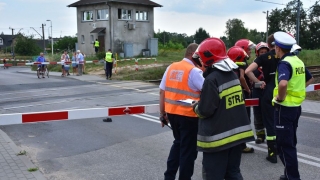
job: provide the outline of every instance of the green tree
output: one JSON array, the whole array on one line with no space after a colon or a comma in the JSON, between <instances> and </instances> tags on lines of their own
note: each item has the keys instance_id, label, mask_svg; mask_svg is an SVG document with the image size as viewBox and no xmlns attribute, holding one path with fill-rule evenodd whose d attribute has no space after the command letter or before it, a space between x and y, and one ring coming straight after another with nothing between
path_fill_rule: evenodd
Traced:
<instances>
[{"instance_id":1,"label":"green tree","mask_svg":"<svg viewBox=\"0 0 320 180\"><path fill-rule=\"evenodd\" d=\"M75 49L75 44L77 41L77 37L66 36L54 43L54 49L60 51L66 50Z\"/></svg>"},{"instance_id":2,"label":"green tree","mask_svg":"<svg viewBox=\"0 0 320 180\"><path fill-rule=\"evenodd\" d=\"M20 34L16 37L15 44L15 53L21 55L31 56L37 54L38 54L42 51L41 50L37 45L34 39L33 40L33 36L25 36L21 34Z\"/></svg>"},{"instance_id":3,"label":"green tree","mask_svg":"<svg viewBox=\"0 0 320 180\"><path fill-rule=\"evenodd\" d=\"M233 19L229 19L226 23L226 29L225 33L228 40L231 45L234 45L236 41L240 39L245 38L247 37L249 32L247 31L249 30L244 27L244 21L243 23L240 19L236 19L237 18Z\"/></svg>"},{"instance_id":4,"label":"green tree","mask_svg":"<svg viewBox=\"0 0 320 180\"><path fill-rule=\"evenodd\" d=\"M257 43L261 42L265 42L266 38L265 35L267 35L263 32L259 32L255 29L251 30L249 30L247 38L253 42L257 44Z\"/></svg>"},{"instance_id":5,"label":"green tree","mask_svg":"<svg viewBox=\"0 0 320 180\"><path fill-rule=\"evenodd\" d=\"M209 33L204 30L204 29L200 27L196 32L194 36L194 40L195 40L197 44L199 44L204 40L210 37Z\"/></svg>"}]
</instances>

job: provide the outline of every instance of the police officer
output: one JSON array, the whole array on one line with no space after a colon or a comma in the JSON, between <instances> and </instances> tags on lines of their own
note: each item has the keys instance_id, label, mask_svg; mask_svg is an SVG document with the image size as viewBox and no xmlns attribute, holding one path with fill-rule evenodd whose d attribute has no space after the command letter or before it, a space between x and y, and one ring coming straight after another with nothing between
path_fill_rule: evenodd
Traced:
<instances>
[{"instance_id":1,"label":"police officer","mask_svg":"<svg viewBox=\"0 0 320 180\"><path fill-rule=\"evenodd\" d=\"M253 134L249 119L247 115L243 96L243 92L238 78L233 70L239 67L233 61L228 58L225 45L222 40L215 38L208 38L201 43L196 53L199 55L204 65L207 67L204 73L205 80L203 86L199 102L194 104L194 110L199 117L198 139L197 140L198 151L203 152L203 179L211 180L234 179L240 180L243 179L240 170L241 155L243 148L242 144L254 140Z\"/></svg>"},{"instance_id":2,"label":"police officer","mask_svg":"<svg viewBox=\"0 0 320 180\"><path fill-rule=\"evenodd\" d=\"M296 134L299 118L301 114L301 105L305 98L306 94L306 81L310 80L306 74L305 64L294 54L290 52L293 45L296 44L296 40L290 35L284 32L277 32L274 34L275 42L275 51L280 60L276 74L276 86L273 95L274 96L273 101L275 108L275 131L278 139L276 140L279 156L285 167L284 170L284 175L280 176L280 180L301 180L298 169L297 148L296 150L297 139Z\"/></svg>"},{"instance_id":3,"label":"police officer","mask_svg":"<svg viewBox=\"0 0 320 180\"><path fill-rule=\"evenodd\" d=\"M105 68L106 79L109 80L107 79L111 80L112 75L112 71L114 59L113 55L111 51L111 49L108 49L107 53L106 51L105 62L106 60L105 65L106 65Z\"/></svg>"},{"instance_id":4,"label":"police officer","mask_svg":"<svg viewBox=\"0 0 320 180\"><path fill-rule=\"evenodd\" d=\"M96 39L94 43L95 50L96 54L99 50L99 41Z\"/></svg>"},{"instance_id":5,"label":"police officer","mask_svg":"<svg viewBox=\"0 0 320 180\"><path fill-rule=\"evenodd\" d=\"M275 86L275 73L279 59L276 55L273 44L274 40L273 34L268 37L268 41L267 41L270 51L256 58L253 63L251 63L245 72L246 74L254 83L261 84L261 88L264 89L262 96L260 99L261 103L261 107L263 122L265 126L267 133L266 137L268 149L268 154L266 158L269 162L273 163L277 163L276 138L274 127L274 108L271 102L273 98L273 90ZM260 81L253 73L258 67L262 67L264 79L263 81Z\"/></svg>"},{"instance_id":6,"label":"police officer","mask_svg":"<svg viewBox=\"0 0 320 180\"><path fill-rule=\"evenodd\" d=\"M202 75L202 70L196 67L200 64L199 58L191 58L199 45L192 43L187 47L184 59L178 62L176 62L170 65L165 72L160 85L160 119L165 118L169 121L173 131L174 139L167 162L167 169L164 174L166 180L174 180L179 168L179 180L191 180L194 169L194 163L197 156L197 152L196 148L197 144L198 118L196 114L194 113L191 105L185 103L179 102L179 100L192 99L198 102L204 79ZM162 121L162 127L165 125Z\"/></svg>"}]
</instances>

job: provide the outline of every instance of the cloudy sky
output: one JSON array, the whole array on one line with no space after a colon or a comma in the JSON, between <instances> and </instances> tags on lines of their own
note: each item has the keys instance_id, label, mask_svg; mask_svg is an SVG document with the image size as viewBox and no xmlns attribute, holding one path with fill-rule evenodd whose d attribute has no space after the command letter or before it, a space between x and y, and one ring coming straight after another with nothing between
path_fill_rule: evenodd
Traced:
<instances>
[{"instance_id":1,"label":"cloudy sky","mask_svg":"<svg viewBox=\"0 0 320 180\"><path fill-rule=\"evenodd\" d=\"M155 2L162 5L162 8L155 8L155 31L164 31L181 33L185 33L192 36L199 27L204 28L212 36L219 37L224 35L226 20L234 18L238 18L245 22L245 27L262 31L266 31L266 15L263 11L271 10L277 8L283 8L283 5L279 5L267 3L255 0L196 0L152 0ZM68 8L67 5L72 4L78 0L0 0L0 33L11 34L9 27L14 28L15 34L19 31L29 35L33 34L38 38L40 37L36 31L42 34L41 23L46 24L45 29L45 36L51 33L50 26L50 22L45 20L52 20L53 32L53 37L57 37L69 35L73 36L77 33L76 18L76 8ZM314 4L317 0L302 0L304 8L308 8ZM266 0L283 4L285 4L291 0ZM31 29L32 26L35 30Z\"/></svg>"}]
</instances>

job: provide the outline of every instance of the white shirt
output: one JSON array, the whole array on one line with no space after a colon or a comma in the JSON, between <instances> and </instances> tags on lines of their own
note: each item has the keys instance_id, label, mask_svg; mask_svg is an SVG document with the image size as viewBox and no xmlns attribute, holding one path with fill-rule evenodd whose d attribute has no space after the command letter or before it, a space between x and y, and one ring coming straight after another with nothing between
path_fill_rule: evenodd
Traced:
<instances>
[{"instance_id":1,"label":"white shirt","mask_svg":"<svg viewBox=\"0 0 320 180\"><path fill-rule=\"evenodd\" d=\"M188 85L192 90L197 92L201 91L203 84L204 81L203 72L202 70L196 67L194 65L192 61L186 58L182 59L193 65L194 67L190 72L188 78ZM167 73L170 66L168 66L163 76L160 84L159 87L161 90L165 90L166 78Z\"/></svg>"}]
</instances>

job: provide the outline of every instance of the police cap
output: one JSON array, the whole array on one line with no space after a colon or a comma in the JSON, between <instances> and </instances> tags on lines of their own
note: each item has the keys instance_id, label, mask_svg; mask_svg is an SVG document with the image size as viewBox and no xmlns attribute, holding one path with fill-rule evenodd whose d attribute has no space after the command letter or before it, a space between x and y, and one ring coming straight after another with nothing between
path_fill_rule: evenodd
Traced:
<instances>
[{"instance_id":1,"label":"police cap","mask_svg":"<svg viewBox=\"0 0 320 180\"><path fill-rule=\"evenodd\" d=\"M279 31L280 32L276 32L274 35L275 42L274 42L276 46L277 46L284 49L291 49L294 44L296 44L296 40L289 34L288 33Z\"/></svg>"}]
</instances>

